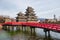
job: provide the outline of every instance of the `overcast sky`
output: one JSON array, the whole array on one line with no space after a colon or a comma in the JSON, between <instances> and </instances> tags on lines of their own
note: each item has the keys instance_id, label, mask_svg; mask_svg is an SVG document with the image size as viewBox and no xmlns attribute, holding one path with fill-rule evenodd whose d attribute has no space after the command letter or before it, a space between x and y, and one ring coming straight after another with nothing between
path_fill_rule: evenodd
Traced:
<instances>
[{"instance_id":1,"label":"overcast sky","mask_svg":"<svg viewBox=\"0 0 60 40\"><path fill-rule=\"evenodd\" d=\"M25 12L26 10L25 9L29 6L30 6L35 9L35 14L40 18L53 18L54 13L58 18L60 15L60 0L0 0L0 15L9 15L9 16L14 18L15 16L16 18L16 14L21 11L21 12Z\"/></svg>"}]
</instances>

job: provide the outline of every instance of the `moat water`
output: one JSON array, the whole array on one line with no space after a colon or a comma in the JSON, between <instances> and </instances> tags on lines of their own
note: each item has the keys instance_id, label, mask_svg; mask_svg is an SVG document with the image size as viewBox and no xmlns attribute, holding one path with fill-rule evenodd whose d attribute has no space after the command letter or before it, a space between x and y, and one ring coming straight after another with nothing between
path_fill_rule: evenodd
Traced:
<instances>
[{"instance_id":1,"label":"moat water","mask_svg":"<svg viewBox=\"0 0 60 40\"><path fill-rule=\"evenodd\" d=\"M46 39L45 34L43 31L43 29L36 28L35 32L36 30L36 35L29 35L32 33L27 33L26 31L26 33L21 31L21 32L18 33L14 32L15 33L11 32L11 33L4 30L0 30L0 40L60 40L60 33L52 32L51 30L50 35L51 33L50 37L47 37Z\"/></svg>"}]
</instances>

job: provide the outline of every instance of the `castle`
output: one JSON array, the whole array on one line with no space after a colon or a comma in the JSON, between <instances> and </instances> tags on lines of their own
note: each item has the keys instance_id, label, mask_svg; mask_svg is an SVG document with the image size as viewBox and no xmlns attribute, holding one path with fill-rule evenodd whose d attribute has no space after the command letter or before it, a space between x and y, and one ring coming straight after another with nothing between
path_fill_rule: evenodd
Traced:
<instances>
[{"instance_id":1,"label":"castle","mask_svg":"<svg viewBox=\"0 0 60 40\"><path fill-rule=\"evenodd\" d=\"M27 7L25 14L21 12L18 13L16 19L17 22L37 22L38 20L33 8L31 7Z\"/></svg>"}]
</instances>

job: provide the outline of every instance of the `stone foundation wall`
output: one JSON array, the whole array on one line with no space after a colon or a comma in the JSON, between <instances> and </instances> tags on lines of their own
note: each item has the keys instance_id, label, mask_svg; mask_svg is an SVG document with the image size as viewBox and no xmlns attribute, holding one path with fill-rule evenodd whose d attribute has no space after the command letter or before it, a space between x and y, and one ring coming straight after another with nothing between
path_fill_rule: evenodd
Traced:
<instances>
[{"instance_id":1,"label":"stone foundation wall","mask_svg":"<svg viewBox=\"0 0 60 40\"><path fill-rule=\"evenodd\" d=\"M0 31L2 28L2 26L0 26Z\"/></svg>"}]
</instances>

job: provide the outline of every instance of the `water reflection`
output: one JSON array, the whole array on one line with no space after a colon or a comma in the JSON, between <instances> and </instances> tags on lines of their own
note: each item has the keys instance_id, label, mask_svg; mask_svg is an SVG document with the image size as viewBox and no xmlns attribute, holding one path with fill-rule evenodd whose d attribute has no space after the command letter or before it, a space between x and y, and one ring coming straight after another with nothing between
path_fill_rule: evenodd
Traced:
<instances>
[{"instance_id":1,"label":"water reflection","mask_svg":"<svg viewBox=\"0 0 60 40\"><path fill-rule=\"evenodd\" d=\"M11 35L11 40L52 40L50 36L46 37L41 37L37 36L35 31L32 33L29 32L28 34L26 31L19 31L21 32L17 33L17 35ZM17 32L12 32L10 33L15 34Z\"/></svg>"},{"instance_id":2,"label":"water reflection","mask_svg":"<svg viewBox=\"0 0 60 40\"><path fill-rule=\"evenodd\" d=\"M0 30L0 40L11 40L10 38L10 34L9 36L8 33L3 30Z\"/></svg>"},{"instance_id":3,"label":"water reflection","mask_svg":"<svg viewBox=\"0 0 60 40\"><path fill-rule=\"evenodd\" d=\"M0 30L0 40L60 40L59 38L60 38L60 36L59 36L59 38L57 38L58 36L57 35L60 35L59 33L53 33L52 31L50 36L47 37L45 37L45 34L42 29L38 29L37 27L34 33L31 34L30 32L27 32L27 31L20 31L19 33L17 30L16 32L7 32L3 30ZM56 36L56 37L55 37Z\"/></svg>"}]
</instances>

